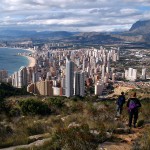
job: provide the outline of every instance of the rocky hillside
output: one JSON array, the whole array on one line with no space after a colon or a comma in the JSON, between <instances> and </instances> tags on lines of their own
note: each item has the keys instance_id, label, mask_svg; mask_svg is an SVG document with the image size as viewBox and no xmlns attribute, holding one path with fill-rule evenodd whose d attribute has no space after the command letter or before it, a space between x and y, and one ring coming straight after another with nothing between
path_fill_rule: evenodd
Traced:
<instances>
[{"instance_id":1,"label":"rocky hillside","mask_svg":"<svg viewBox=\"0 0 150 150\"><path fill-rule=\"evenodd\" d=\"M132 26L129 31L120 33L121 34L114 34L111 36L119 39L120 39L124 41L131 42L141 42L150 43L150 20L145 20L147 21L138 21L132 25Z\"/></svg>"},{"instance_id":2,"label":"rocky hillside","mask_svg":"<svg viewBox=\"0 0 150 150\"><path fill-rule=\"evenodd\" d=\"M95 44L97 44L104 43L102 44L107 43L112 43L117 42L122 40L116 37L111 36L110 34L97 32L82 32L80 33L75 35L68 40L71 40L72 42L79 43L86 43L91 44L89 43Z\"/></svg>"},{"instance_id":3,"label":"rocky hillside","mask_svg":"<svg viewBox=\"0 0 150 150\"><path fill-rule=\"evenodd\" d=\"M138 21L132 25L132 26L129 31L133 33L142 34L149 34L150 32L150 20L147 20L143 21Z\"/></svg>"}]
</instances>

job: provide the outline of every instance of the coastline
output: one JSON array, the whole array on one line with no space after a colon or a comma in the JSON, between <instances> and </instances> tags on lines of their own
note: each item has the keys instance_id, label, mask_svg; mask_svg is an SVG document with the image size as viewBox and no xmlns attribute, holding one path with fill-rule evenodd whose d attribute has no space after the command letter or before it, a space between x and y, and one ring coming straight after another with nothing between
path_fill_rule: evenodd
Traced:
<instances>
[{"instance_id":1,"label":"coastline","mask_svg":"<svg viewBox=\"0 0 150 150\"><path fill-rule=\"evenodd\" d=\"M34 67L36 63L36 62L35 58L31 57L32 56L20 55L27 58L28 60L28 65L25 67ZM28 49L18 48L14 48L12 49L24 50L28 51L32 53L36 52L32 49ZM10 47L5 47L8 48Z\"/></svg>"},{"instance_id":2,"label":"coastline","mask_svg":"<svg viewBox=\"0 0 150 150\"><path fill-rule=\"evenodd\" d=\"M34 57L23 55L19 55L25 57L26 57L28 61L27 65L24 66L28 67L34 67L36 63L36 59ZM28 52L29 53L33 54L35 51L32 49L26 49L20 48L6 47L0 47L1 48L5 48L16 49L20 50L20 54L22 50L24 50ZM19 69L19 68L18 67L18 69Z\"/></svg>"},{"instance_id":3,"label":"coastline","mask_svg":"<svg viewBox=\"0 0 150 150\"><path fill-rule=\"evenodd\" d=\"M36 63L36 62L35 58L28 56L23 56L26 57L28 59L29 63L26 67L34 67Z\"/></svg>"}]
</instances>

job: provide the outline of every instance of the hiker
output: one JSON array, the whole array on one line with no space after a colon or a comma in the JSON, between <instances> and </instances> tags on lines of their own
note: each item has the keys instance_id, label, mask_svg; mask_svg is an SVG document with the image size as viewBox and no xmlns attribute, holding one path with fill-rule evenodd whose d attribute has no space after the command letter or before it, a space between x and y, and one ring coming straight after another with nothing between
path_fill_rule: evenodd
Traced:
<instances>
[{"instance_id":1,"label":"hiker","mask_svg":"<svg viewBox=\"0 0 150 150\"><path fill-rule=\"evenodd\" d=\"M117 105L117 117L118 117L122 114L123 106L125 102L125 97L124 92L121 92L121 96L120 94L119 96L116 103Z\"/></svg>"},{"instance_id":2,"label":"hiker","mask_svg":"<svg viewBox=\"0 0 150 150\"><path fill-rule=\"evenodd\" d=\"M141 108L141 103L140 102L136 97L136 93L135 91L130 99L129 97L127 104L129 115L129 125L128 123L129 127L132 127L132 119L133 121L134 128L136 128L136 125L138 117L138 110L140 106ZM133 119L134 117L134 121Z\"/></svg>"}]
</instances>

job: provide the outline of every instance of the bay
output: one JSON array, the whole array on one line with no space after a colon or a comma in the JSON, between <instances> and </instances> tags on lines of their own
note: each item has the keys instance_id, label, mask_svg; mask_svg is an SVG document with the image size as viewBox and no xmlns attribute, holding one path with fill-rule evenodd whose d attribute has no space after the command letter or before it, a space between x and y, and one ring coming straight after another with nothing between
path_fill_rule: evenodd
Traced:
<instances>
[{"instance_id":1,"label":"bay","mask_svg":"<svg viewBox=\"0 0 150 150\"><path fill-rule=\"evenodd\" d=\"M8 71L9 75L11 75L16 71L18 71L21 66L27 66L29 64L29 60L25 57L16 55L19 53L28 53L28 51L26 50L11 48L0 48L0 70L4 69Z\"/></svg>"}]
</instances>

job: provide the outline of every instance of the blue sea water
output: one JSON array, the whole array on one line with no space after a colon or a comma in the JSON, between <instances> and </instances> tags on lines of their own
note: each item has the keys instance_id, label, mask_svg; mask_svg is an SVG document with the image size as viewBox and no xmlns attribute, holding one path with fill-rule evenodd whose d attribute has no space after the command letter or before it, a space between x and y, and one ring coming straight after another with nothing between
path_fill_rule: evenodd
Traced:
<instances>
[{"instance_id":1,"label":"blue sea water","mask_svg":"<svg viewBox=\"0 0 150 150\"><path fill-rule=\"evenodd\" d=\"M19 53L27 53L28 51L20 49L4 48L0 48L0 70L4 69L8 71L9 75L11 75L16 71L18 71L21 66L27 66L29 64L29 60L25 57L16 55Z\"/></svg>"}]
</instances>

